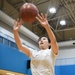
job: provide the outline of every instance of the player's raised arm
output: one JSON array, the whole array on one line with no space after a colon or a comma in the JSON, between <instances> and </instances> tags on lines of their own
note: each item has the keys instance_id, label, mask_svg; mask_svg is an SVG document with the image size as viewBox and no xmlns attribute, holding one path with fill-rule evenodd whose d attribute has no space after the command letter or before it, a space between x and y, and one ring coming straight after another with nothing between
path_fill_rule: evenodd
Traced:
<instances>
[{"instance_id":1,"label":"player's raised arm","mask_svg":"<svg viewBox=\"0 0 75 75\"><path fill-rule=\"evenodd\" d=\"M22 24L22 20L17 19L17 20L14 21L14 28L13 26L14 38L16 43L19 49L28 56L29 56L30 52L28 48L24 46L23 45L21 42L20 38L18 34L18 30L19 30Z\"/></svg>"},{"instance_id":2,"label":"player's raised arm","mask_svg":"<svg viewBox=\"0 0 75 75\"><path fill-rule=\"evenodd\" d=\"M57 54L58 52L58 45L54 34L51 29L47 19L47 15L42 15L44 14L39 15L38 13L38 16L36 18L40 23L46 30L49 37L51 41L51 47L54 53Z\"/></svg>"}]
</instances>

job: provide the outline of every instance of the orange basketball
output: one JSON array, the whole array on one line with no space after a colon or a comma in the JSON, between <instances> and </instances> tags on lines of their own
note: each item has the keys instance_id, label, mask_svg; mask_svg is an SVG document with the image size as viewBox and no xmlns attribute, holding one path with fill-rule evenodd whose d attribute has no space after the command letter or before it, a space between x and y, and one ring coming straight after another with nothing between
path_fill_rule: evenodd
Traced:
<instances>
[{"instance_id":1,"label":"orange basketball","mask_svg":"<svg viewBox=\"0 0 75 75\"><path fill-rule=\"evenodd\" d=\"M20 15L23 21L27 23L31 23L35 21L36 20L36 16L37 16L39 12L37 8L34 4L30 3L26 3L22 5L20 9Z\"/></svg>"}]
</instances>

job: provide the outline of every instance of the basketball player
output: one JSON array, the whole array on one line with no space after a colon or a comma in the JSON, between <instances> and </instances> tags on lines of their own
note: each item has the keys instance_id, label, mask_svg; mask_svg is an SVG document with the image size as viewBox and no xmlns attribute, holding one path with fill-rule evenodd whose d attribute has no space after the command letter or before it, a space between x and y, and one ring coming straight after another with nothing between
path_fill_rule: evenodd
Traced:
<instances>
[{"instance_id":1,"label":"basketball player","mask_svg":"<svg viewBox=\"0 0 75 75\"><path fill-rule=\"evenodd\" d=\"M53 33L47 20L47 16L42 14L40 16L38 13L38 16L36 18L40 23L46 30L50 40L50 42L47 37L41 37L38 42L40 50L39 51L30 49L26 47L23 45L22 44L20 38L18 34L18 30L19 30L22 24L22 20L16 20L14 23L13 32L14 30L14 37L17 45L19 49L29 57L31 58L31 64L30 62L31 67L32 75L54 75L54 67L56 58L58 54L58 47L56 39ZM50 45L51 47L49 50Z\"/></svg>"}]
</instances>

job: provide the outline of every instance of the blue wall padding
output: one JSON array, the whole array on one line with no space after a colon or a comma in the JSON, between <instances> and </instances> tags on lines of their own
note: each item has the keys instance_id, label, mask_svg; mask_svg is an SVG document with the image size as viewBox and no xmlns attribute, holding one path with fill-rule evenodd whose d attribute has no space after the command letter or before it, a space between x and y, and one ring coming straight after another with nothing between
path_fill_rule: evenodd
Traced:
<instances>
[{"instance_id":1,"label":"blue wall padding","mask_svg":"<svg viewBox=\"0 0 75 75\"><path fill-rule=\"evenodd\" d=\"M63 65L61 66L55 66L55 75L75 75L75 65Z\"/></svg>"},{"instance_id":2,"label":"blue wall padding","mask_svg":"<svg viewBox=\"0 0 75 75\"><path fill-rule=\"evenodd\" d=\"M61 75L60 72L60 66L55 66L55 75Z\"/></svg>"},{"instance_id":3,"label":"blue wall padding","mask_svg":"<svg viewBox=\"0 0 75 75\"><path fill-rule=\"evenodd\" d=\"M30 60L26 55L18 50L14 49L4 45L0 44L0 69L12 71L26 74L27 72L27 60Z\"/></svg>"},{"instance_id":4,"label":"blue wall padding","mask_svg":"<svg viewBox=\"0 0 75 75\"><path fill-rule=\"evenodd\" d=\"M60 67L60 71L61 75L75 75L75 64L73 65L65 65Z\"/></svg>"},{"instance_id":5,"label":"blue wall padding","mask_svg":"<svg viewBox=\"0 0 75 75\"><path fill-rule=\"evenodd\" d=\"M32 75L31 70L32 69L28 69L27 71L27 75Z\"/></svg>"}]
</instances>

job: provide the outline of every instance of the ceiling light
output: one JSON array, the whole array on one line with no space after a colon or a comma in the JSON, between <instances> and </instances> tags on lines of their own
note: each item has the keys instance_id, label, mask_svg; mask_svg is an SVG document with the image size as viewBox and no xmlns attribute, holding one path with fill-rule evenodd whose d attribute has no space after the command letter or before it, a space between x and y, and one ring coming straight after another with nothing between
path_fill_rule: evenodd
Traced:
<instances>
[{"instance_id":1,"label":"ceiling light","mask_svg":"<svg viewBox=\"0 0 75 75\"><path fill-rule=\"evenodd\" d=\"M65 20L61 20L60 23L60 25L66 25L66 21Z\"/></svg>"},{"instance_id":2,"label":"ceiling light","mask_svg":"<svg viewBox=\"0 0 75 75\"><path fill-rule=\"evenodd\" d=\"M49 9L49 12L52 13L56 13L56 8L53 7Z\"/></svg>"}]
</instances>

